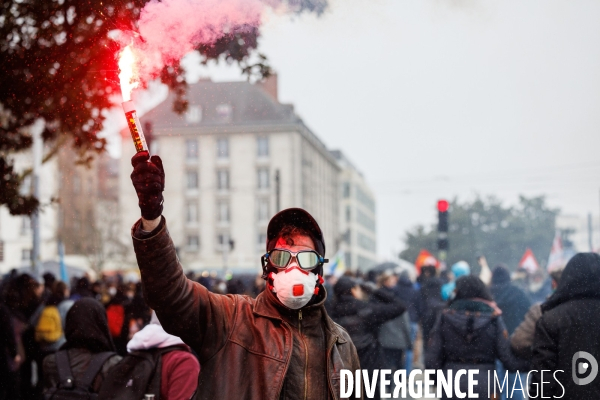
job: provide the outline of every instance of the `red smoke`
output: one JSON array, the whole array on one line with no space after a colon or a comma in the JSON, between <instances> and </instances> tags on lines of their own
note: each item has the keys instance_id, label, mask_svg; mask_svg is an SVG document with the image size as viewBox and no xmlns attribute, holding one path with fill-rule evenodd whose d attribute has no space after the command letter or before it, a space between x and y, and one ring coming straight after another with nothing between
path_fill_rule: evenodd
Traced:
<instances>
[{"instance_id":1,"label":"red smoke","mask_svg":"<svg viewBox=\"0 0 600 400\"><path fill-rule=\"evenodd\" d=\"M258 27L261 22L261 18L266 6L265 2L258 0L165 0L161 1L153 0L142 9L139 21L139 36L125 38L121 37L124 46L133 41L133 49L137 65L133 68L137 73L137 79L147 81L155 78L164 66L178 61L187 53L191 51L200 44L211 44L224 35L233 31L241 31L245 29ZM272 0L270 6L278 3Z\"/></svg>"}]
</instances>

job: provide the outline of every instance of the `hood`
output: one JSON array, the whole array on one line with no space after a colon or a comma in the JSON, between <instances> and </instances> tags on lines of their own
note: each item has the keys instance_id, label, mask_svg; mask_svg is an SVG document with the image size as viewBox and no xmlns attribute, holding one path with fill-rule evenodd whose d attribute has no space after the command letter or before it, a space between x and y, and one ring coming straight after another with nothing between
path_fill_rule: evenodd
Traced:
<instances>
[{"instance_id":1,"label":"hood","mask_svg":"<svg viewBox=\"0 0 600 400\"><path fill-rule=\"evenodd\" d=\"M497 266L493 270L492 274L492 278L491 283L494 284L498 285L507 284L511 282L511 281L510 273L507 267L501 264Z\"/></svg>"},{"instance_id":2,"label":"hood","mask_svg":"<svg viewBox=\"0 0 600 400\"><path fill-rule=\"evenodd\" d=\"M477 314L465 312L459 312L455 310L446 310L444 313L444 323L447 324L462 337L469 337L484 329L489 325L490 325L495 317L493 314Z\"/></svg>"},{"instance_id":3,"label":"hood","mask_svg":"<svg viewBox=\"0 0 600 400\"><path fill-rule=\"evenodd\" d=\"M465 261L460 261L451 266L451 270L455 277L455 279L457 279L462 276L465 276L470 274L470 268L467 262Z\"/></svg>"},{"instance_id":4,"label":"hood","mask_svg":"<svg viewBox=\"0 0 600 400\"><path fill-rule=\"evenodd\" d=\"M449 307L448 309L444 310L444 322L451 326L451 328L462 336L472 335L488 326L497 317L498 313L494 307L487 302L476 300L458 300Z\"/></svg>"},{"instance_id":5,"label":"hood","mask_svg":"<svg viewBox=\"0 0 600 400\"><path fill-rule=\"evenodd\" d=\"M127 351L129 352L139 350L144 350L156 348L163 348L176 345L184 345L184 342L178 337L167 333L162 327L153 310L151 322L141 330L134 334L134 335L127 345Z\"/></svg>"},{"instance_id":6,"label":"hood","mask_svg":"<svg viewBox=\"0 0 600 400\"><path fill-rule=\"evenodd\" d=\"M590 298L600 298L600 255L593 253L578 253L568 262L564 270L557 288L553 295L542 305L542 311L545 312L561 304L573 299Z\"/></svg>"},{"instance_id":7,"label":"hood","mask_svg":"<svg viewBox=\"0 0 600 400\"><path fill-rule=\"evenodd\" d=\"M66 317L65 326L65 333L66 343L61 347L62 349L83 348L88 350L93 353L115 351L115 347L109 332L106 312L103 305L96 300L91 298L84 298L75 302L69 310Z\"/></svg>"}]
</instances>

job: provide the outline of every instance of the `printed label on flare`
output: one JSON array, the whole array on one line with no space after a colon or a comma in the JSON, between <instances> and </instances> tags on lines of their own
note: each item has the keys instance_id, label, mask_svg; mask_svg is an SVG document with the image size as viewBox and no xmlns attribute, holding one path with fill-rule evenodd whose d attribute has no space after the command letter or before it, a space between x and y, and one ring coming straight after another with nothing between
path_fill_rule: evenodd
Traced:
<instances>
[{"instance_id":1,"label":"printed label on flare","mask_svg":"<svg viewBox=\"0 0 600 400\"><path fill-rule=\"evenodd\" d=\"M140 123L135 110L130 111L125 113L125 114L131 135L137 152L148 151L148 147L142 132L141 127L139 129Z\"/></svg>"}]
</instances>

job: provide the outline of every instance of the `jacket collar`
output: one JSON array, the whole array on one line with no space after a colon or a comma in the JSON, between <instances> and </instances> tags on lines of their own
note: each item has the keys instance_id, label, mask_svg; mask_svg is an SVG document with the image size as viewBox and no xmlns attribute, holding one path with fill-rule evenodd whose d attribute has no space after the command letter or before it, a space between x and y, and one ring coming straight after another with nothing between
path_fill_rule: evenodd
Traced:
<instances>
[{"instance_id":1,"label":"jacket collar","mask_svg":"<svg viewBox=\"0 0 600 400\"><path fill-rule=\"evenodd\" d=\"M257 296L254 306L253 313L264 317L284 321L281 313L291 313L297 310L291 310L281 304L274 294L270 290L266 289ZM326 287L320 286L323 294L318 296L315 301L299 310L309 313L313 310L320 309L323 316L328 345L332 339L337 340L338 343L347 343L343 337L342 333L337 325L331 320L326 311L324 306L327 296Z\"/></svg>"}]
</instances>

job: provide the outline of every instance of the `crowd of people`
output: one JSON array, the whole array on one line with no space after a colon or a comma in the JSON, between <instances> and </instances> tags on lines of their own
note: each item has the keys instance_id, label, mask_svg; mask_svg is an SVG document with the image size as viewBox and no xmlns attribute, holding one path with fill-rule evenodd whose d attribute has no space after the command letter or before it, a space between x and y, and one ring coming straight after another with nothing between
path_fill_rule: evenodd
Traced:
<instances>
[{"instance_id":1,"label":"crowd of people","mask_svg":"<svg viewBox=\"0 0 600 400\"><path fill-rule=\"evenodd\" d=\"M410 370L414 367L455 371L459 369L480 369L479 398L487 398L487 371L495 371L501 376L509 370L509 382L514 382L518 371L562 369L570 374L571 358L575 352L596 348L600 306L600 255L589 253L581 253L572 258L564 270L555 271L548 276L550 290L545 301L535 301L535 292L529 292L512 279L518 275L503 265L495 266L488 283L471 273L466 262L457 263L444 275L433 265L422 266L414 283L407 272L399 273L389 270L366 276L348 273L340 277L327 276L323 284L328 294L325 306L329 315L347 331L356 349L361 368L372 371L376 369ZM162 366L159 382L144 381L142 391L155 390L164 399L190 398L196 390L200 365L197 355L178 337L167 333L143 298L141 282L125 282L122 276L103 277L93 283L86 277L75 279L68 285L47 272L41 284L28 274L18 274L13 271L3 279L0 288L0 332L3 358L0 364L0 399L39 399L57 392L62 384L61 359L67 359L71 376L82 383L88 369L94 369L87 391L98 393L127 385L118 380L128 379L143 357ZM186 278L198 281L214 293L256 296L264 289L265 279L241 276L224 280L207 274L196 276L189 274ZM502 398L526 398L521 391L505 391ZM562 389L555 384L545 392L560 395ZM597 393L598 385L590 385L589 393ZM466 390L466 378L460 382Z\"/></svg>"}]
</instances>

